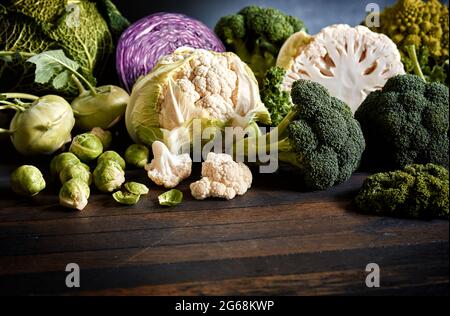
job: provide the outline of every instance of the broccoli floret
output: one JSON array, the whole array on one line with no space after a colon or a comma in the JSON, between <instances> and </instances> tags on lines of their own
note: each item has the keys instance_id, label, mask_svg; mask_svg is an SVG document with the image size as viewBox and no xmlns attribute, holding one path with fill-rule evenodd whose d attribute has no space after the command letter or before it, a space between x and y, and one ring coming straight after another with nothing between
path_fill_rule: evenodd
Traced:
<instances>
[{"instance_id":1,"label":"broccoli floret","mask_svg":"<svg viewBox=\"0 0 450 316\"><path fill-rule=\"evenodd\" d=\"M302 30L306 30L302 21L295 17L287 15L277 9L271 8L265 8L257 6L249 6L244 8L236 14L225 16L220 19L215 27L215 32L223 42L228 50L237 53L242 60L248 64L253 71L260 84L267 69L275 64L278 53L282 45L291 34Z\"/></svg>"},{"instance_id":2,"label":"broccoli floret","mask_svg":"<svg viewBox=\"0 0 450 316\"><path fill-rule=\"evenodd\" d=\"M366 213L384 214L403 217L422 218L426 219L437 218L449 218L449 175L448 170L441 166L430 164L423 165L417 164L407 165L404 169L383 173L379 173L369 176L364 182L360 191L355 199L355 203L358 209Z\"/></svg>"},{"instance_id":3,"label":"broccoli floret","mask_svg":"<svg viewBox=\"0 0 450 316\"><path fill-rule=\"evenodd\" d=\"M360 122L366 140L367 146L363 160L368 168L391 169L397 169L413 163L423 164L428 163L435 163L448 168L449 162L448 154L449 106L449 88L439 83L426 83L419 76L407 74L393 77L389 79L381 91L372 92L361 105L355 114L355 118Z\"/></svg>"},{"instance_id":4,"label":"broccoli floret","mask_svg":"<svg viewBox=\"0 0 450 316\"><path fill-rule=\"evenodd\" d=\"M396 44L399 48L405 68L408 73L416 73L415 62L409 55L407 47L411 45L415 45L417 52L417 56L422 70L427 80L448 83L447 73L444 71L445 63L449 58L449 16L448 7L439 0L431 0L427 1L415 0L399 0L395 5L386 8L380 15L380 25L372 28L373 31L383 33L390 37Z\"/></svg>"},{"instance_id":5,"label":"broccoli floret","mask_svg":"<svg viewBox=\"0 0 450 316\"><path fill-rule=\"evenodd\" d=\"M310 190L323 190L347 180L358 167L365 144L362 132L358 123L353 117L350 108L343 102L329 95L328 91L318 83L306 80L299 80L294 83L291 91L291 95L294 106L277 127L278 143L270 143L271 135L274 131L260 137L266 137L267 142L255 142L250 138L244 139L244 154L250 153L252 149L252 144L256 143L256 150L261 151L257 146L266 146L265 150L269 151L271 146L277 145L279 161L287 162L298 168L302 179L302 188Z\"/></svg>"},{"instance_id":6,"label":"broccoli floret","mask_svg":"<svg viewBox=\"0 0 450 316\"><path fill-rule=\"evenodd\" d=\"M293 106L289 92L282 89L281 85L282 85L286 72L283 68L279 67L271 67L266 73L262 83L261 96L262 101L270 112L272 125L274 126L278 125L287 114L291 110Z\"/></svg>"}]
</instances>

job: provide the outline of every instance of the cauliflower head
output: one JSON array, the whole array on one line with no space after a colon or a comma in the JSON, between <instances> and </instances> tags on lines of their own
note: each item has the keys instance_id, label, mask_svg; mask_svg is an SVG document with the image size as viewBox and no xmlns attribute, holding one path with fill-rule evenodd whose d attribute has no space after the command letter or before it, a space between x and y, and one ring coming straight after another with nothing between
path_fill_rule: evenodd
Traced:
<instances>
[{"instance_id":1,"label":"cauliflower head","mask_svg":"<svg viewBox=\"0 0 450 316\"><path fill-rule=\"evenodd\" d=\"M166 145L159 141L155 141L152 145L152 149L154 157L150 163L146 165L145 169L147 172L149 178L156 184L170 189L176 187L181 181L190 176L192 168L192 161L189 154L184 154L178 155L171 153Z\"/></svg>"},{"instance_id":2,"label":"cauliflower head","mask_svg":"<svg viewBox=\"0 0 450 316\"><path fill-rule=\"evenodd\" d=\"M226 124L245 124L251 121L270 122L270 116L260 98L258 85L254 75L248 66L234 53L217 53L201 49L181 48L173 53L162 58L152 72L139 80L134 86L126 113L126 125L131 138L136 142L150 145L156 140L163 140L165 132L172 130L187 124L194 119L200 119L213 122L222 127Z\"/></svg>"},{"instance_id":3,"label":"cauliflower head","mask_svg":"<svg viewBox=\"0 0 450 316\"><path fill-rule=\"evenodd\" d=\"M209 197L223 198L228 200L232 199L237 195L244 195L251 186L252 180L252 174L249 168L242 162L235 162L229 154L217 154L212 152L208 154L207 159L202 165L202 179L190 185L191 193L193 197L199 200L205 199Z\"/></svg>"},{"instance_id":4,"label":"cauliflower head","mask_svg":"<svg viewBox=\"0 0 450 316\"><path fill-rule=\"evenodd\" d=\"M294 82L300 79L312 80L319 83L328 89L331 95L347 103L354 113L370 92L381 89L388 79L398 74L403 74L404 70L399 51L393 41L383 34L373 32L364 26L351 27L345 24L327 26L314 36L310 36L303 32L292 35L283 46L277 61L277 65L287 70L283 85L284 90L290 91Z\"/></svg>"}]
</instances>

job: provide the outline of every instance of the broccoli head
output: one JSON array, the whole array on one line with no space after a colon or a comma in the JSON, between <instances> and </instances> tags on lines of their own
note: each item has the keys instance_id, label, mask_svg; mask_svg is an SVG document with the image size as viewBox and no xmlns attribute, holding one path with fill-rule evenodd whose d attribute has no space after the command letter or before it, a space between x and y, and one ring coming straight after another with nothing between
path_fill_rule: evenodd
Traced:
<instances>
[{"instance_id":1,"label":"broccoli head","mask_svg":"<svg viewBox=\"0 0 450 316\"><path fill-rule=\"evenodd\" d=\"M318 83L306 80L295 81L291 91L291 96L294 106L281 122L276 129L267 134L259 137L266 137L266 142L253 141L249 138L244 139L244 154L256 149L252 147L255 142L256 147L264 145L267 152L271 146L277 146L279 160L297 167L302 177L302 188L310 190L323 190L347 180L358 167L365 144L362 132L358 122L353 118L351 110L345 103L334 97L330 96L327 90ZM278 139L276 143L270 143L271 135L276 130ZM255 148L260 152L261 148Z\"/></svg>"},{"instance_id":2,"label":"broccoli head","mask_svg":"<svg viewBox=\"0 0 450 316\"><path fill-rule=\"evenodd\" d=\"M361 105L355 114L355 118L360 122L367 144L367 149L364 154L363 162L370 168L391 169L401 168L408 164L417 163L421 164L434 163L444 166L448 168L449 163L448 150L449 142L448 138L449 124L449 88L439 83L426 83L419 76L407 74L395 76L388 80L382 90L372 92Z\"/></svg>"},{"instance_id":3,"label":"broccoli head","mask_svg":"<svg viewBox=\"0 0 450 316\"><path fill-rule=\"evenodd\" d=\"M430 0L426 1L418 0L398 0L396 4L385 9L380 15L380 26L371 28L374 31L384 33L392 39L399 48L405 68L408 73L413 73L418 74L416 71L415 62L409 53L407 47L413 45L417 51L417 57L424 74L427 80L439 82L448 82L447 74L445 71L445 64L449 57L449 16L448 7L439 0Z\"/></svg>"},{"instance_id":4,"label":"broccoli head","mask_svg":"<svg viewBox=\"0 0 450 316\"><path fill-rule=\"evenodd\" d=\"M385 214L403 217L422 218L426 219L437 218L449 218L449 175L448 170L441 166L432 164L413 164L407 166L403 169L384 173L379 173L369 176L364 182L360 191L355 199L356 206L362 211L366 213Z\"/></svg>"},{"instance_id":5,"label":"broccoli head","mask_svg":"<svg viewBox=\"0 0 450 316\"><path fill-rule=\"evenodd\" d=\"M261 98L266 107L270 113L271 117L271 121L274 126L278 125L287 114L291 110L293 105L291 100L290 93L281 88L287 71L280 67L271 67L266 73L262 83L261 94Z\"/></svg>"},{"instance_id":6,"label":"broccoli head","mask_svg":"<svg viewBox=\"0 0 450 316\"><path fill-rule=\"evenodd\" d=\"M236 14L225 16L220 19L215 27L215 31L226 47L228 51L235 52L242 60L248 64L253 71L260 84L267 69L275 64L278 53L282 45L289 36L294 33L302 30L306 30L302 21L295 17L287 15L280 11L274 8L265 8L257 6L249 6L244 8Z\"/></svg>"}]
</instances>

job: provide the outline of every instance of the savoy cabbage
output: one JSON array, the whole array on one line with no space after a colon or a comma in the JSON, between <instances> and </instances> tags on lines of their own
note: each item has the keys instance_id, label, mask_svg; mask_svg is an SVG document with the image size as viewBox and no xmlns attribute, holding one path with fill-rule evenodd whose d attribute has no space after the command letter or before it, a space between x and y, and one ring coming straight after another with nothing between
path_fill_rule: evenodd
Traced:
<instances>
[{"instance_id":1,"label":"savoy cabbage","mask_svg":"<svg viewBox=\"0 0 450 316\"><path fill-rule=\"evenodd\" d=\"M67 56L79 64L81 74L95 86L95 75L101 72L114 52L114 41L118 34L128 25L128 21L122 17L117 9L110 0L43 0L39 1L31 0L11 0L7 6L0 6L0 86L7 91L21 91L52 90L51 86L45 86L34 83L34 67L25 61L30 57L41 52L54 49L62 49ZM75 95L77 90L69 85L64 92L68 95Z\"/></svg>"}]
</instances>

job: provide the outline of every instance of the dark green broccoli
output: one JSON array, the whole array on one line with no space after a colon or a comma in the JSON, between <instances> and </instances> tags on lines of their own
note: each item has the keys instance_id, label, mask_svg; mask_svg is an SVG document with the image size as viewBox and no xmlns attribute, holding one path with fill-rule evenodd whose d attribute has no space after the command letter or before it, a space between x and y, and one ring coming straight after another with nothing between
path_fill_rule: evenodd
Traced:
<instances>
[{"instance_id":1,"label":"dark green broccoli","mask_svg":"<svg viewBox=\"0 0 450 316\"><path fill-rule=\"evenodd\" d=\"M302 21L295 17L289 16L278 10L273 8L265 8L257 6L249 6L244 8L236 14L225 16L220 19L215 27L215 32L223 42L228 50L236 53L242 60L248 64L253 71L260 84L267 69L275 64L278 53L282 45L291 34L302 30L306 30Z\"/></svg>"},{"instance_id":2,"label":"dark green broccoli","mask_svg":"<svg viewBox=\"0 0 450 316\"><path fill-rule=\"evenodd\" d=\"M266 107L269 111L271 116L271 121L274 126L278 125L287 114L291 110L293 106L289 92L282 89L281 86L283 82L286 72L283 68L279 67L271 67L266 73L262 83L261 94L261 98Z\"/></svg>"},{"instance_id":3,"label":"dark green broccoli","mask_svg":"<svg viewBox=\"0 0 450 316\"><path fill-rule=\"evenodd\" d=\"M423 164L428 163L435 163L448 168L449 163L448 150L449 142L448 138L449 124L449 88L439 83L426 83L419 76L407 74L396 76L388 80L381 91L371 92L355 113L355 118L360 122L367 144L367 149L363 158L364 163L370 168L397 169L413 163Z\"/></svg>"},{"instance_id":4,"label":"dark green broccoli","mask_svg":"<svg viewBox=\"0 0 450 316\"><path fill-rule=\"evenodd\" d=\"M362 211L366 213L384 214L402 217L422 218L426 219L437 218L449 218L449 175L448 170L441 166L430 164L423 165L417 164L407 165L404 169L383 173L378 173L368 177L364 182L360 191L355 199L356 206Z\"/></svg>"},{"instance_id":5,"label":"dark green broccoli","mask_svg":"<svg viewBox=\"0 0 450 316\"><path fill-rule=\"evenodd\" d=\"M261 136L266 138L264 143L253 138L244 138L242 147L236 145L235 150L244 149L244 155L248 155L256 150L259 152L270 151L271 146L277 146L279 161L287 162L298 168L302 178L301 182L304 189L313 190L322 190L347 180L358 167L365 144L362 132L358 123L353 117L350 108L342 101L329 95L328 91L318 83L306 80L299 80L294 83L291 91L291 95L294 106L281 122L276 129L265 135ZM278 141L270 143L271 133L277 132ZM262 145L266 148L257 148Z\"/></svg>"}]
</instances>

